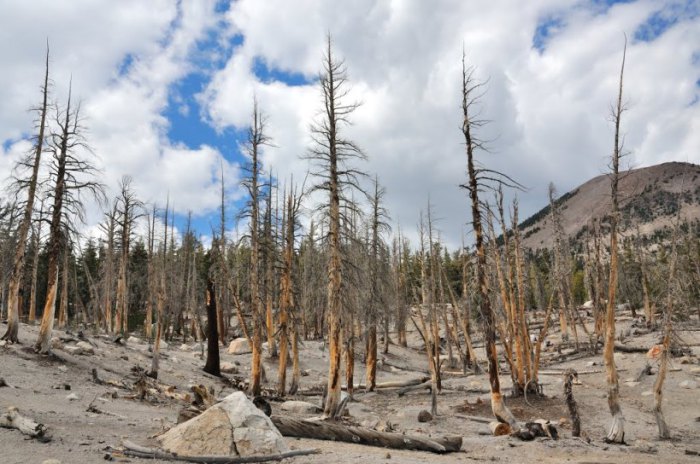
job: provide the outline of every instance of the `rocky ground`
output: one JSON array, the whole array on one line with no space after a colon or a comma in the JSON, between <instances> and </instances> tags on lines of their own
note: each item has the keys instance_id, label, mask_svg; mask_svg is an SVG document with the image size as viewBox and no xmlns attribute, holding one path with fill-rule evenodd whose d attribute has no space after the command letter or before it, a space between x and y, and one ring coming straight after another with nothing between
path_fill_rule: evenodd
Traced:
<instances>
[{"instance_id":1,"label":"rocky ground","mask_svg":"<svg viewBox=\"0 0 700 464\"><path fill-rule=\"evenodd\" d=\"M483 461L517 463L671 463L700 462L700 365L697 357L700 344L700 322L691 319L679 333L692 352L688 355L674 358L664 388L664 410L674 438L660 442L652 410L656 365L652 361L653 375L638 376L647 361L645 353L615 353L621 381L621 403L626 422L626 446L607 445L603 440L609 422L602 355L571 354L574 349L554 350L560 341L557 334L549 338L554 344L553 351L545 353L541 379L544 397L506 398L506 403L520 421L545 418L558 425L560 440L540 439L526 443L510 437L492 437L486 424L473 418L491 418L487 375L463 375L457 370L445 372L439 403L439 415L428 422L418 422L419 411L430 408L430 394L417 390L399 398L395 389L368 393L358 389L349 405L349 420L367 427L428 436L459 435L464 438L461 452L442 455L305 439L287 438L290 449L318 448L319 454L288 459L284 462L333 464L359 462L448 463ZM53 439L46 444L29 438L15 430L0 428L0 462L8 464L41 463L52 458L64 463L95 463L107 458L120 462L139 462L139 458L127 458L112 450L126 440L145 445L156 445L155 437L174 426L181 408L187 406L191 385L211 386L219 399L237 390L232 383L202 373L201 345L194 343L173 342L163 349L158 390L147 388L143 400L135 386L141 369L150 369L151 357L148 344L135 337L120 346L105 336L86 333L87 342L65 341L57 345L56 356L37 356L31 349L39 328L23 324L20 328L21 344L0 346L0 376L8 386L0 389L0 411L16 405L22 413L47 426ZM391 345L389 354L383 355L377 382L408 380L425 375L426 358L414 333L407 349ZM321 342L308 341L301 350L302 392L323 383L329 357ZM581 416L584 438L572 438L564 397L561 371L570 367L577 369L581 383L573 388ZM230 354L222 347L222 364L227 362L227 378L247 378L250 354ZM630 331L625 344L637 347L650 347L658 342L659 333L635 335ZM264 359L269 387L276 381L276 360ZM364 368L357 355L356 382L363 380ZM631 318L622 316L619 327L622 332L628 332ZM68 341L78 335L56 330L55 336ZM319 404L322 398L312 395L293 398ZM280 401L271 401L274 413L286 414ZM509 374L501 375L505 392L509 387ZM101 382L94 382L93 368Z\"/></svg>"}]
</instances>

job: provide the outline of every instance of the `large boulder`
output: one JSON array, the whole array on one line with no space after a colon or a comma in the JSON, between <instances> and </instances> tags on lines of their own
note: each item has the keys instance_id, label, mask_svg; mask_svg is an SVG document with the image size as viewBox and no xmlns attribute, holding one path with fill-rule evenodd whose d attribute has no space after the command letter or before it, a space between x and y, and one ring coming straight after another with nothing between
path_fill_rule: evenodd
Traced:
<instances>
[{"instance_id":1,"label":"large boulder","mask_svg":"<svg viewBox=\"0 0 700 464\"><path fill-rule=\"evenodd\" d=\"M231 354L237 355L251 353L252 351L248 342L247 338L237 338L230 342L228 349L228 353Z\"/></svg>"},{"instance_id":2,"label":"large boulder","mask_svg":"<svg viewBox=\"0 0 700 464\"><path fill-rule=\"evenodd\" d=\"M200 415L171 429L158 438L163 450L183 456L235 456L272 455L288 452L289 449L282 436L267 416L266 416L249 401L243 392L235 392L228 396L221 402L211 407Z\"/></svg>"}]
</instances>

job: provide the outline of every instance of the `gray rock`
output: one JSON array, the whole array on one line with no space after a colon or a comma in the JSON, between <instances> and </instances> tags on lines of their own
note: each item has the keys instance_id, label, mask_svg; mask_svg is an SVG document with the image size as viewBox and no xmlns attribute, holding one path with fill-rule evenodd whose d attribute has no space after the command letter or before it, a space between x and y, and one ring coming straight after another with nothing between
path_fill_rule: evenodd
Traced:
<instances>
[{"instance_id":1,"label":"gray rock","mask_svg":"<svg viewBox=\"0 0 700 464\"><path fill-rule=\"evenodd\" d=\"M79 341L76 346L82 349L82 354L87 355L93 355L95 352L94 347L89 343L85 341Z\"/></svg>"},{"instance_id":2,"label":"gray rock","mask_svg":"<svg viewBox=\"0 0 700 464\"><path fill-rule=\"evenodd\" d=\"M230 362L223 362L220 364L220 368L221 372L226 373L237 373L238 371L237 367L232 363Z\"/></svg>"},{"instance_id":3,"label":"gray rock","mask_svg":"<svg viewBox=\"0 0 700 464\"><path fill-rule=\"evenodd\" d=\"M52 349L62 349L64 345L62 341L57 337L53 337L51 340L51 345Z\"/></svg>"},{"instance_id":4,"label":"gray rock","mask_svg":"<svg viewBox=\"0 0 700 464\"><path fill-rule=\"evenodd\" d=\"M81 347L77 346L64 346L63 350L68 353L75 356L83 354L83 350Z\"/></svg>"},{"instance_id":5,"label":"gray rock","mask_svg":"<svg viewBox=\"0 0 700 464\"><path fill-rule=\"evenodd\" d=\"M241 456L278 454L289 451L288 446L269 418L253 405L242 392L235 392L200 415L171 429L158 438L163 448L169 452L184 456L206 455L219 456Z\"/></svg>"},{"instance_id":6,"label":"gray rock","mask_svg":"<svg viewBox=\"0 0 700 464\"><path fill-rule=\"evenodd\" d=\"M127 340L127 343L132 344L143 344L144 342L140 339L134 336L130 336Z\"/></svg>"},{"instance_id":7,"label":"gray rock","mask_svg":"<svg viewBox=\"0 0 700 464\"><path fill-rule=\"evenodd\" d=\"M320 412L323 410L318 406L309 402L301 401L286 401L281 404L280 409L287 412L298 413L300 414L311 413L311 414Z\"/></svg>"},{"instance_id":8,"label":"gray rock","mask_svg":"<svg viewBox=\"0 0 700 464\"><path fill-rule=\"evenodd\" d=\"M696 389L698 388L698 384L696 381L690 380L686 380L679 383L679 387L686 389Z\"/></svg>"},{"instance_id":9,"label":"gray rock","mask_svg":"<svg viewBox=\"0 0 700 464\"><path fill-rule=\"evenodd\" d=\"M246 338L237 338L230 342L228 349L228 353L231 354L237 355L251 353L250 346Z\"/></svg>"},{"instance_id":10,"label":"gray rock","mask_svg":"<svg viewBox=\"0 0 700 464\"><path fill-rule=\"evenodd\" d=\"M42 464L62 464L60 460L54 459L49 459L42 461Z\"/></svg>"},{"instance_id":11,"label":"gray rock","mask_svg":"<svg viewBox=\"0 0 700 464\"><path fill-rule=\"evenodd\" d=\"M73 393L72 393L66 396L66 398L67 400L72 401L76 401L80 399L80 398L77 394Z\"/></svg>"}]
</instances>

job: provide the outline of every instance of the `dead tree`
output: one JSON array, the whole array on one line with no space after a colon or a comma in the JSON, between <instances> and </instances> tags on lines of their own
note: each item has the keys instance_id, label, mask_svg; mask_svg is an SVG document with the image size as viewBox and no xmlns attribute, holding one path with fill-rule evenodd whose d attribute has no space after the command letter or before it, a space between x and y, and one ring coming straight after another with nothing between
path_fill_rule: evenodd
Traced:
<instances>
[{"instance_id":1,"label":"dead tree","mask_svg":"<svg viewBox=\"0 0 700 464\"><path fill-rule=\"evenodd\" d=\"M247 167L248 175L243 183L249 195L248 205L250 217L250 239L251 245L250 282L251 305L253 322L252 351L252 361L250 385L250 393L255 396L260 395L261 383L262 332L264 325L260 285L260 262L259 223L260 215L259 206L261 191L259 179L261 169L259 159L260 151L263 146L270 144L270 139L265 132L265 119L258 107L256 99L253 104L252 124L248 131L246 150L250 160Z\"/></svg>"},{"instance_id":2,"label":"dead tree","mask_svg":"<svg viewBox=\"0 0 700 464\"><path fill-rule=\"evenodd\" d=\"M484 146L473 132L485 123L475 118L474 109L482 84L475 83L473 75L474 70L466 66L466 58L463 53L462 62L462 86L461 90L463 119L461 130L464 137L467 160L468 183L462 186L468 191L471 204L472 226L474 232L477 260L476 264L477 278L479 289L479 309L483 326L484 339L489 372L489 381L491 393L491 404L493 413L498 420L508 424L515 430L519 429L516 419L504 404L500 386L498 371L498 358L496 344L496 323L493 310L491 306L489 283L486 274L487 270L486 249L482 224L481 209L482 205L479 198L479 193L489 179L498 179L504 177L490 170L477 167L475 156L477 151Z\"/></svg>"},{"instance_id":3,"label":"dead tree","mask_svg":"<svg viewBox=\"0 0 700 464\"><path fill-rule=\"evenodd\" d=\"M275 329L273 309L275 276L274 275L276 248L275 240L273 238L273 221L272 200L273 180L270 172L268 184L268 192L266 198L266 208L264 217L263 238L263 260L265 269L264 284L265 306L265 323L269 357L273 359L278 357L277 345L275 339Z\"/></svg>"},{"instance_id":4,"label":"dead tree","mask_svg":"<svg viewBox=\"0 0 700 464\"><path fill-rule=\"evenodd\" d=\"M42 198L40 205L37 223L34 225L31 238L33 252L31 281L29 309L28 318L28 322L33 323L36 319L36 306L37 294L38 276L39 258L44 206L44 201Z\"/></svg>"},{"instance_id":5,"label":"dead tree","mask_svg":"<svg viewBox=\"0 0 700 464\"><path fill-rule=\"evenodd\" d=\"M167 257L168 245L168 236L167 232L169 207L169 198L167 199L164 215L162 250L160 258L160 265L157 271L158 281L156 293L156 328L151 369L147 374L150 377L157 379L159 371L159 360L161 340L163 335L164 314L165 310L167 294L166 281L166 273L168 261Z\"/></svg>"},{"instance_id":6,"label":"dead tree","mask_svg":"<svg viewBox=\"0 0 700 464\"><path fill-rule=\"evenodd\" d=\"M372 209L371 224L371 237L369 263L369 290L368 307L366 313L366 388L370 391L374 390L376 383L377 351L377 315L380 310L381 304L380 286L381 282L380 269L380 244L382 230L388 228L385 221L386 211L382 204L384 189L379 186L378 180L375 176L374 193L371 204ZM388 338L388 333L385 333L384 337Z\"/></svg>"},{"instance_id":7,"label":"dead tree","mask_svg":"<svg viewBox=\"0 0 700 464\"><path fill-rule=\"evenodd\" d=\"M143 205L141 201L137 199L135 194L131 187L131 183L132 179L128 176L123 176L120 182L120 192L115 205L117 207L118 221L118 232L120 248L119 269L117 280L116 307L115 329L123 335L128 333L129 301L128 288L129 290L128 275L129 254L131 241L133 233L132 229L136 220L143 215L142 210Z\"/></svg>"},{"instance_id":8,"label":"dead tree","mask_svg":"<svg viewBox=\"0 0 700 464\"><path fill-rule=\"evenodd\" d=\"M343 281L341 239L341 207L351 203L347 190L359 190L359 179L364 174L350 165L351 161L366 157L356 144L343 136L341 132L342 127L348 125L350 115L358 107L358 103L345 103L349 93L346 69L342 60L338 60L333 54L330 35L328 38L323 63L323 72L319 81L323 100L323 108L320 119L312 126L311 133L314 144L306 157L313 163L312 174L318 180L312 189L328 193L328 200L325 204L328 221L328 276L327 299L330 354L328 376L328 393L324 409L324 417L336 418L340 413L340 369L342 344L341 339L341 330L343 326L344 302L341 296Z\"/></svg>"},{"instance_id":9,"label":"dead tree","mask_svg":"<svg viewBox=\"0 0 700 464\"><path fill-rule=\"evenodd\" d=\"M209 278L207 281L206 297L207 319L207 357L204 371L210 374L217 376L221 376L220 369L218 329L217 319L216 296L213 281Z\"/></svg>"},{"instance_id":10,"label":"dead tree","mask_svg":"<svg viewBox=\"0 0 700 464\"><path fill-rule=\"evenodd\" d=\"M69 86L68 100L63 115L57 108L55 122L57 129L51 136L52 165L50 171L53 187L51 194L53 202L49 232L47 282L46 296L39 334L35 347L36 352L47 354L51 352L51 335L54 323L58 285L59 261L62 244L67 242L64 232L74 218L83 220L83 204L80 197L81 191L87 191L98 199L102 199L103 195L102 185L92 179L96 171L92 164L84 158L85 153L90 151L84 140L80 116L80 106L71 107L71 91Z\"/></svg>"},{"instance_id":11,"label":"dead tree","mask_svg":"<svg viewBox=\"0 0 700 464\"><path fill-rule=\"evenodd\" d=\"M38 115L38 132L32 153L20 162L18 167L31 169L31 173L28 179L20 179L19 175L15 180L17 186L22 190L26 189L26 197L22 219L17 232L16 245L14 253L13 263L8 292L7 313L7 329L2 339L14 344L18 342L19 313L20 309L20 291L21 281L24 275L25 257L25 252L28 235L31 225L38 180L39 170L41 163L41 158L44 148L45 134L48 105L49 69L49 51L47 46L45 65L44 81L41 88L42 96L41 106L37 109Z\"/></svg>"},{"instance_id":12,"label":"dead tree","mask_svg":"<svg viewBox=\"0 0 700 464\"><path fill-rule=\"evenodd\" d=\"M624 109L622 102L623 80L626 50L626 36L620 72L617 103L613 111L613 119L615 127L614 145L611 160L611 197L612 207L610 221L610 269L608 289L608 299L606 311L606 319L604 353L604 359L606 370L608 389L608 404L613 420L609 431L606 437L606 441L612 443L624 443L624 419L619 400L619 382L618 375L613 354L615 338L615 314L618 273L618 220L619 212L618 197L619 165L622 154L622 146L620 138L620 130L621 116Z\"/></svg>"}]
</instances>

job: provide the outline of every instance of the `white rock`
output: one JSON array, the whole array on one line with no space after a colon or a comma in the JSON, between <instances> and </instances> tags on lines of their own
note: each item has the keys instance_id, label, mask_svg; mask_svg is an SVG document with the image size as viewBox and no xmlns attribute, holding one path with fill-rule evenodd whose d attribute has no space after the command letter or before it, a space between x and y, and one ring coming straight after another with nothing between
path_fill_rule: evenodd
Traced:
<instances>
[{"instance_id":1,"label":"white rock","mask_svg":"<svg viewBox=\"0 0 700 464\"><path fill-rule=\"evenodd\" d=\"M95 353L94 347L89 343L85 341L82 341L78 342L76 346L83 350L82 354L91 355Z\"/></svg>"},{"instance_id":2,"label":"white rock","mask_svg":"<svg viewBox=\"0 0 700 464\"><path fill-rule=\"evenodd\" d=\"M630 387L635 387L639 385L641 383L637 381L625 381L626 385Z\"/></svg>"},{"instance_id":3,"label":"white rock","mask_svg":"<svg viewBox=\"0 0 700 464\"><path fill-rule=\"evenodd\" d=\"M7 341L5 340L0 340L0 347L3 347L7 345Z\"/></svg>"},{"instance_id":4,"label":"white rock","mask_svg":"<svg viewBox=\"0 0 700 464\"><path fill-rule=\"evenodd\" d=\"M165 341L164 340L160 340L160 349L163 350L167 350L169 348L169 344Z\"/></svg>"},{"instance_id":5,"label":"white rock","mask_svg":"<svg viewBox=\"0 0 700 464\"><path fill-rule=\"evenodd\" d=\"M140 344L144 343L142 340L137 337L133 336L131 336L127 339L127 343L132 344Z\"/></svg>"},{"instance_id":6,"label":"white rock","mask_svg":"<svg viewBox=\"0 0 700 464\"><path fill-rule=\"evenodd\" d=\"M75 401L80 399L80 398L77 394L73 393L72 393L66 396L66 398L67 400L71 401Z\"/></svg>"},{"instance_id":7,"label":"white rock","mask_svg":"<svg viewBox=\"0 0 700 464\"><path fill-rule=\"evenodd\" d=\"M694 389L698 388L698 383L692 380L686 380L681 382L680 381L679 385L681 388L690 389Z\"/></svg>"},{"instance_id":8,"label":"white rock","mask_svg":"<svg viewBox=\"0 0 700 464\"><path fill-rule=\"evenodd\" d=\"M223 362L220 364L220 368L221 372L228 373L234 373L238 372L236 367L233 363L229 362Z\"/></svg>"},{"instance_id":9,"label":"white rock","mask_svg":"<svg viewBox=\"0 0 700 464\"><path fill-rule=\"evenodd\" d=\"M60 460L54 459L49 459L42 461L42 464L62 464Z\"/></svg>"},{"instance_id":10,"label":"white rock","mask_svg":"<svg viewBox=\"0 0 700 464\"><path fill-rule=\"evenodd\" d=\"M231 354L237 355L251 353L251 349L247 339L245 338L237 338L230 342L228 349L228 353Z\"/></svg>"},{"instance_id":11,"label":"white rock","mask_svg":"<svg viewBox=\"0 0 700 464\"><path fill-rule=\"evenodd\" d=\"M645 391L640 394L643 396L651 396L655 393L653 391L649 390Z\"/></svg>"},{"instance_id":12,"label":"white rock","mask_svg":"<svg viewBox=\"0 0 700 464\"><path fill-rule=\"evenodd\" d=\"M303 414L304 413L316 413L321 411L320 407L314 404L308 402L302 401L286 401L281 404L280 408L284 411Z\"/></svg>"},{"instance_id":13,"label":"white rock","mask_svg":"<svg viewBox=\"0 0 700 464\"><path fill-rule=\"evenodd\" d=\"M65 373L66 371L67 373L68 369L65 365L62 365L58 367L58 370Z\"/></svg>"},{"instance_id":14,"label":"white rock","mask_svg":"<svg viewBox=\"0 0 700 464\"><path fill-rule=\"evenodd\" d=\"M83 354L83 350L81 347L77 346L66 346L62 349L66 352L72 355L78 355Z\"/></svg>"},{"instance_id":15,"label":"white rock","mask_svg":"<svg viewBox=\"0 0 700 464\"><path fill-rule=\"evenodd\" d=\"M158 438L164 450L184 456L206 455L219 456L242 456L279 454L290 450L283 438L270 419L250 402L243 392L235 392L200 415L171 429Z\"/></svg>"},{"instance_id":16,"label":"white rock","mask_svg":"<svg viewBox=\"0 0 700 464\"><path fill-rule=\"evenodd\" d=\"M192 351L192 347L186 344L183 344L178 348L182 351Z\"/></svg>"}]
</instances>

